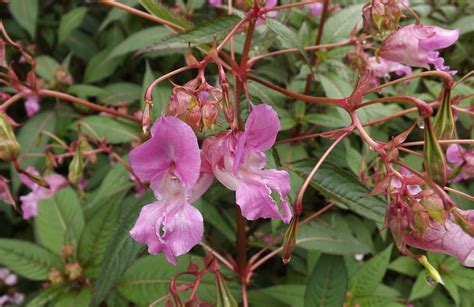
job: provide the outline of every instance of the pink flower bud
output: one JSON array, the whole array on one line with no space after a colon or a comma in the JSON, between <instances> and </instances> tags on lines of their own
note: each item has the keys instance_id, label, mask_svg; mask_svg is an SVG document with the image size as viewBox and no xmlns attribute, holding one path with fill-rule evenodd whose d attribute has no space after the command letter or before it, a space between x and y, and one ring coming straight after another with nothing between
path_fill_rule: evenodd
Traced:
<instances>
[{"instance_id":1,"label":"pink flower bud","mask_svg":"<svg viewBox=\"0 0 474 307\"><path fill-rule=\"evenodd\" d=\"M205 129L207 129L212 128L216 121L218 114L218 112L216 106L210 103L206 103L202 108L202 120L204 128Z\"/></svg>"}]
</instances>

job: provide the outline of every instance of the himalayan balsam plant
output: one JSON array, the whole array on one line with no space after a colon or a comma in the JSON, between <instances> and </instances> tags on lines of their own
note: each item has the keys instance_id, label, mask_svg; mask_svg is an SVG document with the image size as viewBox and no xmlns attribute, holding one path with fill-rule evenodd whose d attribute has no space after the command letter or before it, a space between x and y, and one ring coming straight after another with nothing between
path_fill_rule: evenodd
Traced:
<instances>
[{"instance_id":1,"label":"himalayan balsam plant","mask_svg":"<svg viewBox=\"0 0 474 307\"><path fill-rule=\"evenodd\" d=\"M20 305L37 306L307 306L474 306L474 263L474 155L472 129L474 87L472 66L474 5L468 1L409 2L405 0L336 1L324 0L286 1L269 0L189 1L126 0L65 1L1 0L0 43L0 157L2 164L0 179L0 221L5 225L0 242L0 306Z\"/></svg>"}]
</instances>

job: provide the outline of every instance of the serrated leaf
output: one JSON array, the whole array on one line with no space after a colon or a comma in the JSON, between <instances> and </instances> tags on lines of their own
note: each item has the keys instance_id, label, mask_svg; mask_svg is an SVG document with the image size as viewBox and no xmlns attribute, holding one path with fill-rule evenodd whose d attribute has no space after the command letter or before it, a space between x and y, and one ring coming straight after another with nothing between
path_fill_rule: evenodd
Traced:
<instances>
[{"instance_id":1,"label":"serrated leaf","mask_svg":"<svg viewBox=\"0 0 474 307\"><path fill-rule=\"evenodd\" d=\"M285 304L284 306L304 306L304 295L306 287L305 285L293 284L282 284L261 289L249 291L249 297L256 295L261 295L275 299Z\"/></svg>"},{"instance_id":2,"label":"serrated leaf","mask_svg":"<svg viewBox=\"0 0 474 307\"><path fill-rule=\"evenodd\" d=\"M79 7L74 9L62 16L59 26L58 33L58 43L61 44L74 30L80 26L84 18L87 13L87 7Z\"/></svg>"},{"instance_id":3,"label":"serrated leaf","mask_svg":"<svg viewBox=\"0 0 474 307\"><path fill-rule=\"evenodd\" d=\"M114 119L110 117L93 115L84 118L79 121L85 124L90 129L84 128L81 130L84 134L94 138L98 138L100 139L105 138L107 142L113 144L128 143L138 139L138 132L134 128L127 124L119 122ZM75 123L69 127L72 129L76 129L77 125ZM93 132L89 131L92 129Z\"/></svg>"},{"instance_id":4,"label":"serrated leaf","mask_svg":"<svg viewBox=\"0 0 474 307\"><path fill-rule=\"evenodd\" d=\"M9 2L9 9L11 13L14 18L23 28L27 30L27 31L34 40L36 32L36 26L39 8L39 0L14 0Z\"/></svg>"},{"instance_id":5,"label":"serrated leaf","mask_svg":"<svg viewBox=\"0 0 474 307\"><path fill-rule=\"evenodd\" d=\"M26 307L40 307L47 306L47 304L55 299L65 292L67 290L63 287L50 287L43 290L30 301L27 305L26 303Z\"/></svg>"},{"instance_id":6,"label":"serrated leaf","mask_svg":"<svg viewBox=\"0 0 474 307\"><path fill-rule=\"evenodd\" d=\"M204 23L189 31L181 34L164 39L153 46L149 48L143 49L139 52L145 52L179 48L188 48L188 44L194 45L198 45L211 43L215 40L218 42L225 37L229 30L239 22L240 18L236 16L226 16L213 19L211 21Z\"/></svg>"},{"instance_id":7,"label":"serrated leaf","mask_svg":"<svg viewBox=\"0 0 474 307\"><path fill-rule=\"evenodd\" d=\"M96 54L89 62L86 68L84 75L84 83L91 83L99 81L110 76L115 70L122 62L122 58L109 58L109 55L113 48L114 47L110 47Z\"/></svg>"},{"instance_id":8,"label":"serrated leaf","mask_svg":"<svg viewBox=\"0 0 474 307\"><path fill-rule=\"evenodd\" d=\"M392 244L382 252L363 264L352 276L349 282L349 288L352 294L356 297L362 297L371 295L375 290L382 280L384 276L388 266L392 249Z\"/></svg>"},{"instance_id":9,"label":"serrated leaf","mask_svg":"<svg viewBox=\"0 0 474 307\"><path fill-rule=\"evenodd\" d=\"M309 63L309 59L307 57L306 53L305 53L303 44L299 41L296 33L295 33L285 25L277 20L272 18L266 18L266 24L269 29L275 33L282 44L284 48L297 48L306 61Z\"/></svg>"},{"instance_id":10,"label":"serrated leaf","mask_svg":"<svg viewBox=\"0 0 474 307\"><path fill-rule=\"evenodd\" d=\"M142 207L137 205L138 206L131 207L126 213L123 218L118 224L116 230L108 244L104 257L105 261L102 262L96 282L91 305L94 306L98 306L107 296L112 287L119 281L125 271L131 264L142 248L143 250L143 245L139 244L132 239L129 232L135 222ZM148 195L139 202L146 204L150 202L152 198Z\"/></svg>"},{"instance_id":11,"label":"serrated leaf","mask_svg":"<svg viewBox=\"0 0 474 307\"><path fill-rule=\"evenodd\" d=\"M411 290L411 292L409 298L410 301L425 297L433 293L436 288L436 286L429 285L427 281L426 280L427 275L425 271L424 270L419 273L415 282Z\"/></svg>"},{"instance_id":12,"label":"serrated leaf","mask_svg":"<svg viewBox=\"0 0 474 307\"><path fill-rule=\"evenodd\" d=\"M86 285L78 290L73 289L62 295L58 299L55 303L54 307L80 307L89 306L92 294L91 290Z\"/></svg>"},{"instance_id":13,"label":"serrated leaf","mask_svg":"<svg viewBox=\"0 0 474 307\"><path fill-rule=\"evenodd\" d=\"M61 262L59 258L49 251L37 245L26 241L7 239L0 239L0 264L7 267L19 275L32 280L46 280L52 268L61 266Z\"/></svg>"},{"instance_id":14,"label":"serrated leaf","mask_svg":"<svg viewBox=\"0 0 474 307\"><path fill-rule=\"evenodd\" d=\"M322 223L312 222L301 226L298 230L296 243L298 247L310 250L315 250L330 254L341 255L363 254L370 253L371 251L370 247L364 243L361 242L351 235L344 232L338 231L338 229L326 225Z\"/></svg>"},{"instance_id":15,"label":"serrated leaf","mask_svg":"<svg viewBox=\"0 0 474 307\"><path fill-rule=\"evenodd\" d=\"M61 255L64 244L70 244L77 245L80 236L84 227L84 219L81 207L77 195L71 188L67 187L59 191L52 197L48 199L40 201L38 205L38 214L34 220L35 234L38 243L52 251L58 255Z\"/></svg>"},{"instance_id":16,"label":"serrated leaf","mask_svg":"<svg viewBox=\"0 0 474 307\"><path fill-rule=\"evenodd\" d=\"M136 51L153 45L157 42L169 36L171 32L165 27L161 26L157 26L155 27L147 28L137 32L128 37L122 42L113 49L108 56L108 58L112 58L118 56L124 55L128 53Z\"/></svg>"},{"instance_id":17,"label":"serrated leaf","mask_svg":"<svg viewBox=\"0 0 474 307\"><path fill-rule=\"evenodd\" d=\"M343 257L339 256L334 256L323 254L319 259L309 279L305 293L305 306L318 306L322 307L326 306L330 307L335 306L342 306L345 298L347 287L347 273Z\"/></svg>"},{"instance_id":18,"label":"serrated leaf","mask_svg":"<svg viewBox=\"0 0 474 307\"><path fill-rule=\"evenodd\" d=\"M338 41L342 38L347 38L355 26L361 23L362 19L362 10L363 4L349 6L343 9L334 15L328 18L323 31L323 42L327 43L332 42Z\"/></svg>"},{"instance_id":19,"label":"serrated leaf","mask_svg":"<svg viewBox=\"0 0 474 307\"><path fill-rule=\"evenodd\" d=\"M311 182L311 186L330 199L335 200L343 204L356 213L372 220L379 224L383 224L385 215L386 206L386 202L378 196L367 197L370 190L359 182L358 178L353 174L344 170L328 161L325 162L318 171ZM300 162L294 163L288 166L289 169L294 171L305 179L311 171L314 165L314 161L305 160Z\"/></svg>"},{"instance_id":20,"label":"serrated leaf","mask_svg":"<svg viewBox=\"0 0 474 307\"><path fill-rule=\"evenodd\" d=\"M415 260L411 258L403 256L401 256L391 263L388 267L391 270L410 276L415 277L420 272L421 268L420 264Z\"/></svg>"},{"instance_id":21,"label":"serrated leaf","mask_svg":"<svg viewBox=\"0 0 474 307\"><path fill-rule=\"evenodd\" d=\"M187 20L180 16L175 14L168 7L156 0L140 0L139 3L149 12L155 16L166 20L172 23L180 26L186 30L192 29L193 25Z\"/></svg>"}]
</instances>

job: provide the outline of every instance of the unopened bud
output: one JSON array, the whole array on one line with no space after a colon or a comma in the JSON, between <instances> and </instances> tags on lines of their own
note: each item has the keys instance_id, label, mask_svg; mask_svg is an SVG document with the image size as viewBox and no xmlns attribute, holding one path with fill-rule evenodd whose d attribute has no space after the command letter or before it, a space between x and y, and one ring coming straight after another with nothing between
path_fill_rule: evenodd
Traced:
<instances>
[{"instance_id":1,"label":"unopened bud","mask_svg":"<svg viewBox=\"0 0 474 307\"><path fill-rule=\"evenodd\" d=\"M65 274L68 276L69 280L75 280L81 277L83 272L82 268L79 263L75 262L76 263L70 263L66 264L65 269Z\"/></svg>"},{"instance_id":2,"label":"unopened bud","mask_svg":"<svg viewBox=\"0 0 474 307\"><path fill-rule=\"evenodd\" d=\"M296 214L291 221L289 226L285 234L283 244L283 253L282 260L284 264L287 264L290 260L296 246L296 239L297 229L299 222L299 218Z\"/></svg>"},{"instance_id":3,"label":"unopened bud","mask_svg":"<svg viewBox=\"0 0 474 307\"><path fill-rule=\"evenodd\" d=\"M61 273L58 269L54 268L53 267L50 271L48 278L50 282L54 285L59 285L63 283L64 281L64 279Z\"/></svg>"},{"instance_id":4,"label":"unopened bud","mask_svg":"<svg viewBox=\"0 0 474 307\"><path fill-rule=\"evenodd\" d=\"M414 213L413 222L416 229L416 234L421 235L423 234L426 229L429 225L430 221L430 217L426 210L424 208L420 203L415 202L412 207L413 213Z\"/></svg>"},{"instance_id":5,"label":"unopened bud","mask_svg":"<svg viewBox=\"0 0 474 307\"><path fill-rule=\"evenodd\" d=\"M444 209L443 202L441 198L437 195L435 194L429 194L431 195L424 196L421 201L421 203L426 210L430 217L441 224L444 224L446 220L446 212Z\"/></svg>"},{"instance_id":6,"label":"unopened bud","mask_svg":"<svg viewBox=\"0 0 474 307\"><path fill-rule=\"evenodd\" d=\"M73 82L72 76L67 70L64 66L59 66L56 71L55 74L55 80L59 83L67 85L71 85Z\"/></svg>"},{"instance_id":7,"label":"unopened bud","mask_svg":"<svg viewBox=\"0 0 474 307\"><path fill-rule=\"evenodd\" d=\"M186 63L186 64L190 66L194 65L198 65L199 63L199 62L194 56L191 51L191 48L189 48L187 52L185 57Z\"/></svg>"},{"instance_id":8,"label":"unopened bud","mask_svg":"<svg viewBox=\"0 0 474 307\"><path fill-rule=\"evenodd\" d=\"M426 256L422 255L424 256L422 256L418 258L418 262L423 265L428 275L431 279L437 283L444 285L444 283L439 273L429 262Z\"/></svg>"},{"instance_id":9,"label":"unopened bud","mask_svg":"<svg viewBox=\"0 0 474 307\"><path fill-rule=\"evenodd\" d=\"M220 271L216 270L216 277L217 297L217 301L216 306L223 307L237 307L238 305L235 299L231 293Z\"/></svg>"},{"instance_id":10,"label":"unopened bud","mask_svg":"<svg viewBox=\"0 0 474 307\"><path fill-rule=\"evenodd\" d=\"M16 138L11 125L7 118L6 118L4 114L0 113L0 159L7 161L12 161L17 158L20 151L20 146Z\"/></svg>"},{"instance_id":11,"label":"unopened bud","mask_svg":"<svg viewBox=\"0 0 474 307\"><path fill-rule=\"evenodd\" d=\"M200 130L201 128L201 109L198 103L194 105L188 111L186 118L186 122L195 130ZM197 101L197 99L193 98L192 99Z\"/></svg>"},{"instance_id":12,"label":"unopened bud","mask_svg":"<svg viewBox=\"0 0 474 307\"><path fill-rule=\"evenodd\" d=\"M77 148L75 152L72 160L69 165L68 181L73 185L77 185L80 181L82 177L82 174L84 167L83 161L80 148Z\"/></svg>"},{"instance_id":13,"label":"unopened bud","mask_svg":"<svg viewBox=\"0 0 474 307\"><path fill-rule=\"evenodd\" d=\"M145 134L147 134L149 130L151 123L151 115L153 104L151 101L146 100L142 116L142 129Z\"/></svg>"},{"instance_id":14,"label":"unopened bud","mask_svg":"<svg viewBox=\"0 0 474 307\"><path fill-rule=\"evenodd\" d=\"M447 170L445 157L441 147L434 133L433 128L431 122L429 118L424 118L425 129L424 138L425 139L424 146L424 158L423 165L426 171L433 181L440 185L441 187L445 186L447 179Z\"/></svg>"},{"instance_id":15,"label":"unopened bud","mask_svg":"<svg viewBox=\"0 0 474 307\"><path fill-rule=\"evenodd\" d=\"M46 180L38 174L33 173L23 170L21 170L21 173L26 176L35 183L41 186L42 187L49 189L50 187Z\"/></svg>"},{"instance_id":16,"label":"unopened bud","mask_svg":"<svg viewBox=\"0 0 474 307\"><path fill-rule=\"evenodd\" d=\"M217 112L216 106L210 103L206 103L202 108L202 120L204 128L205 129L207 129L212 128L216 121L218 114L218 110Z\"/></svg>"},{"instance_id":17,"label":"unopened bud","mask_svg":"<svg viewBox=\"0 0 474 307\"><path fill-rule=\"evenodd\" d=\"M439 109L433 121L433 127L435 135L438 139L443 140L447 140L451 139L451 137L454 131L455 125L454 117L452 112L450 94L450 90L446 91L446 89L443 94L443 99Z\"/></svg>"},{"instance_id":18,"label":"unopened bud","mask_svg":"<svg viewBox=\"0 0 474 307\"><path fill-rule=\"evenodd\" d=\"M458 210L454 209L453 212L454 217L456 222L465 232L474 237L474 224L470 223Z\"/></svg>"},{"instance_id":19,"label":"unopened bud","mask_svg":"<svg viewBox=\"0 0 474 307\"><path fill-rule=\"evenodd\" d=\"M65 259L74 254L76 249L74 245L65 245L62 250L61 253L63 259Z\"/></svg>"}]
</instances>

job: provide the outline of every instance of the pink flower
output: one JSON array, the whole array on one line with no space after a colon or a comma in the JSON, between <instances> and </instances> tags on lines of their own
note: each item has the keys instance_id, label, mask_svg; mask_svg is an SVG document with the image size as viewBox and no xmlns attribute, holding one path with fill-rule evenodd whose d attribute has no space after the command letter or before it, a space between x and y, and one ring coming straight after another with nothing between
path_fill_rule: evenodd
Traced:
<instances>
[{"instance_id":1,"label":"pink flower","mask_svg":"<svg viewBox=\"0 0 474 307\"><path fill-rule=\"evenodd\" d=\"M408 25L393 33L383 41L380 50L380 56L388 60L398 62L402 64L411 66L429 68L429 64L433 64L437 70L445 71L454 74L456 71L449 71L449 67L444 65L444 60L436 50L446 48L455 43L459 36L459 30L447 30L435 26L413 25Z\"/></svg>"},{"instance_id":2,"label":"pink flower","mask_svg":"<svg viewBox=\"0 0 474 307\"><path fill-rule=\"evenodd\" d=\"M32 190L29 194L19 197L22 202L21 206L23 213L23 219L29 219L37 215L37 211L38 203L41 200L50 198L58 191L68 185L67 180L62 176L57 174L53 174L43 177L50 187L49 189L42 187L23 174L20 174L20 180L27 186ZM34 174L39 175L38 171L32 167L30 167L26 170L30 173Z\"/></svg>"},{"instance_id":3,"label":"pink flower","mask_svg":"<svg viewBox=\"0 0 474 307\"><path fill-rule=\"evenodd\" d=\"M318 3L314 3L306 5L306 7L312 15L316 16L320 16L323 10L324 6L322 3L316 2Z\"/></svg>"},{"instance_id":4,"label":"pink flower","mask_svg":"<svg viewBox=\"0 0 474 307\"><path fill-rule=\"evenodd\" d=\"M446 156L448 161L455 167L459 167L459 174L453 180L454 183L458 182L462 180L466 180L474 176L474 150L467 150L457 144L451 144L448 148L446 152Z\"/></svg>"},{"instance_id":5,"label":"pink flower","mask_svg":"<svg viewBox=\"0 0 474 307\"><path fill-rule=\"evenodd\" d=\"M454 220L454 219L451 215L446 221L444 225L432 220L429 226L420 237L411 233L406 233L404 236L404 241L409 245L421 249L447 254L458 258L465 266L474 267L474 238L463 230ZM474 224L474 210L465 211L457 209L458 211L469 223Z\"/></svg>"},{"instance_id":6,"label":"pink flower","mask_svg":"<svg viewBox=\"0 0 474 307\"><path fill-rule=\"evenodd\" d=\"M222 6L222 0L208 0L208 4L211 6L215 7L219 7Z\"/></svg>"},{"instance_id":7,"label":"pink flower","mask_svg":"<svg viewBox=\"0 0 474 307\"><path fill-rule=\"evenodd\" d=\"M283 171L265 169L266 159L264 152L270 149L274 144L280 125L276 112L268 104L262 104L254 107L247 120L245 127L245 131L234 134L229 131L206 139L203 144L203 156L207 160L203 163L208 163L208 167L219 181L230 190L236 191L236 201L242 211L242 215L251 221L260 218L281 218L286 224L290 221L292 214L285 198L290 190L289 174ZM279 195L276 201L272 196L272 191Z\"/></svg>"},{"instance_id":8,"label":"pink flower","mask_svg":"<svg viewBox=\"0 0 474 307\"><path fill-rule=\"evenodd\" d=\"M151 130L152 138L133 150L129 156L130 163L137 177L143 181L150 181L150 186L158 200L143 207L137 220L130 232L133 239L148 246L149 253L154 254L164 253L169 263L176 264L175 257L187 253L203 238L203 218L199 211L190 204L200 197L212 182L213 178L210 174L200 174L201 160L197 139L191 127L182 121L172 116L164 116L155 122Z\"/></svg>"},{"instance_id":9,"label":"pink flower","mask_svg":"<svg viewBox=\"0 0 474 307\"><path fill-rule=\"evenodd\" d=\"M403 65L399 63L383 59L379 57L378 62L376 57L369 57L368 62L369 66L373 73L374 79L370 81L372 85L378 85L378 81L377 78L388 78L390 72L395 72L397 76L408 75L412 74L412 69L408 66Z\"/></svg>"},{"instance_id":10,"label":"pink flower","mask_svg":"<svg viewBox=\"0 0 474 307\"><path fill-rule=\"evenodd\" d=\"M32 117L35 114L40 110L40 105L39 103L40 97L36 95L32 95L34 96L28 96L25 100L25 109L28 117Z\"/></svg>"},{"instance_id":11,"label":"pink flower","mask_svg":"<svg viewBox=\"0 0 474 307\"><path fill-rule=\"evenodd\" d=\"M397 177L393 176L391 180L391 187L395 189L401 189L405 184L407 192L411 195L414 196L420 193L422 190L418 184L409 184L411 183L420 182L420 180L417 176L413 175L410 171L403 167L401 167L399 171L404 176L405 182L401 183L403 182Z\"/></svg>"}]
</instances>

